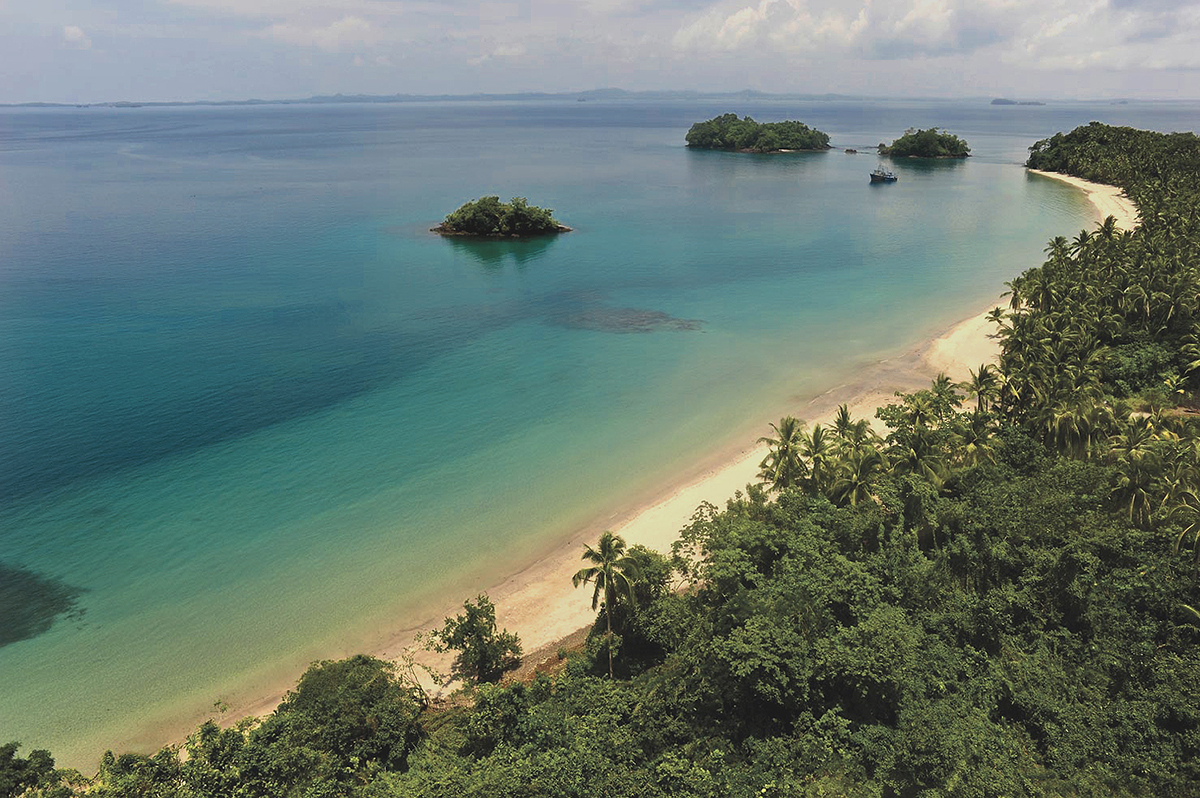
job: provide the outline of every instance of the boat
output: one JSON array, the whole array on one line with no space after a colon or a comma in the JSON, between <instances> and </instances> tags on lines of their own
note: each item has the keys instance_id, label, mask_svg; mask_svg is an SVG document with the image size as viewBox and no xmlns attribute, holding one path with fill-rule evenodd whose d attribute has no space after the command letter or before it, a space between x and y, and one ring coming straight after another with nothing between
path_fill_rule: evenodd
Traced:
<instances>
[{"instance_id":1,"label":"boat","mask_svg":"<svg viewBox=\"0 0 1200 798\"><path fill-rule=\"evenodd\" d=\"M874 170L870 173L870 179L871 183L889 183L898 181L897 176L892 172L879 167Z\"/></svg>"}]
</instances>

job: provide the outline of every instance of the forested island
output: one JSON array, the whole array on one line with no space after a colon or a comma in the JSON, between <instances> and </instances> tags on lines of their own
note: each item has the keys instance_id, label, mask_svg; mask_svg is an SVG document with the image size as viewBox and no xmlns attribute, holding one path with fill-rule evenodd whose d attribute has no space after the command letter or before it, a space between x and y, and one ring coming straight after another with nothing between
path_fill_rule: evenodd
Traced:
<instances>
[{"instance_id":1,"label":"forested island","mask_svg":"<svg viewBox=\"0 0 1200 798\"><path fill-rule=\"evenodd\" d=\"M789 416L771 424L759 482L721 508L703 505L669 554L629 546L610 533L582 553L579 600L600 610L585 649L563 653L557 672L502 685L495 680L520 651L519 640L496 628L494 610L482 595L430 636L434 645L460 652L454 670L469 685L461 701L435 705L404 669L364 656L313 665L272 715L222 728L206 722L179 748L169 745L153 756L105 754L94 778L56 768L49 753L0 746L0 796L331 796L390 798L404 796L1193 796L1200 781L1200 571L1200 419L1191 413L1200 389L1200 139L1093 124L1034 144L1027 165L1120 185L1140 207L1141 227L1119 231L1111 217L1095 229L1050 241L1045 262L1011 280L1008 306L990 313L1002 351L998 366L982 364L961 384L942 377L878 410L885 436L843 408L831 425L810 427Z\"/></svg>"},{"instance_id":2,"label":"forested island","mask_svg":"<svg viewBox=\"0 0 1200 798\"><path fill-rule=\"evenodd\" d=\"M927 129L910 128L890 145L879 143L878 148L879 154L893 157L940 158L960 158L969 156L970 149L966 142L955 135L935 127Z\"/></svg>"},{"instance_id":3,"label":"forested island","mask_svg":"<svg viewBox=\"0 0 1200 798\"><path fill-rule=\"evenodd\" d=\"M703 122L693 124L685 137L688 148L725 150L752 153L770 153L796 151L817 151L830 149L828 134L796 121L787 121L764 123L757 122L750 117L739 118L736 114L728 113Z\"/></svg>"},{"instance_id":4,"label":"forested island","mask_svg":"<svg viewBox=\"0 0 1200 798\"><path fill-rule=\"evenodd\" d=\"M489 238L516 238L547 235L572 231L553 218L553 210L530 205L525 198L515 197L508 203L502 203L497 196L486 196L477 200L467 202L448 215L442 223L430 230L441 235Z\"/></svg>"}]
</instances>

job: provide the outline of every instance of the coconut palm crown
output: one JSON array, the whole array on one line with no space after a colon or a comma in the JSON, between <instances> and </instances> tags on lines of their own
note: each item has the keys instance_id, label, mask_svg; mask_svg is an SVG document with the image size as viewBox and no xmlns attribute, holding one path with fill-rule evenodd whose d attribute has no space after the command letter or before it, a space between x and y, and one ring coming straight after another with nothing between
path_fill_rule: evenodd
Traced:
<instances>
[{"instance_id":1,"label":"coconut palm crown","mask_svg":"<svg viewBox=\"0 0 1200 798\"><path fill-rule=\"evenodd\" d=\"M592 564L581 569L572 577L573 586L577 588L582 584L595 583L591 605L593 610L599 608L603 592L603 610L606 622L608 646L609 676L613 676L612 649L612 610L620 598L626 598L632 606L634 602L634 585L638 578L637 560L626 553L626 541L610 531L604 531L601 536L595 549L586 544L582 559Z\"/></svg>"}]
</instances>

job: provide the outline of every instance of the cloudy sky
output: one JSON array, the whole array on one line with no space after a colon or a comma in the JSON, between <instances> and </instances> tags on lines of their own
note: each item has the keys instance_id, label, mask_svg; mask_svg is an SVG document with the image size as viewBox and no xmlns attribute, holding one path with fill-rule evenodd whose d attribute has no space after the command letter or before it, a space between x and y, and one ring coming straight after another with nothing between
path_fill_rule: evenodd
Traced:
<instances>
[{"instance_id":1,"label":"cloudy sky","mask_svg":"<svg viewBox=\"0 0 1200 798\"><path fill-rule=\"evenodd\" d=\"M554 0L141 0L0 0L0 102L279 98L325 93L446 93L579 90L592 88L740 90L915 96L1115 97L1200 98L1200 0Z\"/></svg>"}]
</instances>

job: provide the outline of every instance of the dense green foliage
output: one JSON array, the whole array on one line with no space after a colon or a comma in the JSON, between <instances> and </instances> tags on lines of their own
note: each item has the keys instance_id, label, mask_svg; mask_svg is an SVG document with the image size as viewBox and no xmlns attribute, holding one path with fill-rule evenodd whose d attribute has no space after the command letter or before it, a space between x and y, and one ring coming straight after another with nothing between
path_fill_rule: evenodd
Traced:
<instances>
[{"instance_id":1,"label":"dense green foliage","mask_svg":"<svg viewBox=\"0 0 1200 798\"><path fill-rule=\"evenodd\" d=\"M880 154L899 157L947 158L966 157L971 153L967 142L955 135L935 127L927 129L909 129L899 138L893 141L891 145L880 144L878 148Z\"/></svg>"},{"instance_id":2,"label":"dense green foliage","mask_svg":"<svg viewBox=\"0 0 1200 798\"><path fill-rule=\"evenodd\" d=\"M1032 145L1026 166L1034 169L1059 172L1122 187L1143 211L1143 221L1147 221L1146 210L1165 204L1186 216L1183 203L1195 197L1200 188L1195 181L1200 172L1200 138L1191 132L1165 134L1093 122L1065 134L1060 133Z\"/></svg>"},{"instance_id":3,"label":"dense green foliage","mask_svg":"<svg viewBox=\"0 0 1200 798\"><path fill-rule=\"evenodd\" d=\"M486 595L480 594L474 603L467 601L463 604L464 612L454 618L447 618L442 629L434 631L431 636L432 649L440 652L457 651L451 675L470 683L493 682L499 680L505 671L510 670L519 664L522 651L518 636L505 630L497 631L494 605Z\"/></svg>"},{"instance_id":4,"label":"dense green foliage","mask_svg":"<svg viewBox=\"0 0 1200 798\"><path fill-rule=\"evenodd\" d=\"M47 788L43 794L47 796L69 795L67 788L59 783L61 779L55 768L55 761L47 750L33 750L24 758L17 756L18 743L0 744L0 798L21 795L27 791L43 787Z\"/></svg>"},{"instance_id":5,"label":"dense green foliage","mask_svg":"<svg viewBox=\"0 0 1200 798\"><path fill-rule=\"evenodd\" d=\"M153 756L106 753L85 794L102 798L149 796L156 798L272 798L283 796L344 796L380 772L403 772L422 732L418 719L426 706L421 691L396 677L392 665L361 655L343 661L317 663L310 667L273 714L259 721L249 719L224 730L211 721L202 725L181 748L166 747ZM84 781L70 772L60 772L41 776L40 785L31 795L59 798L67 782ZM23 794L0 791L0 796Z\"/></svg>"},{"instance_id":6,"label":"dense green foliage","mask_svg":"<svg viewBox=\"0 0 1200 798\"><path fill-rule=\"evenodd\" d=\"M699 149L714 149L758 152L763 153L784 150L829 150L829 135L797 121L785 121L769 123L760 123L749 117L739 118L736 114L728 113L706 121L693 124L686 135L687 146Z\"/></svg>"},{"instance_id":7,"label":"dense green foliage","mask_svg":"<svg viewBox=\"0 0 1200 798\"><path fill-rule=\"evenodd\" d=\"M1139 153L1155 159L1157 134L1124 137L1120 154L1100 146L1097 177L1118 180L1138 201L1144 222L1134 231L1119 231L1110 218L1094 232L1050 242L1045 263L1011 281L1011 307L991 313L1003 350L999 366L981 365L961 384L942 377L878 410L886 436L842 408L832 424L808 427L790 416L772 425L760 480L722 510L704 505L681 535L670 559L605 534L575 581L593 585L592 606L601 608L590 643L559 676L523 684L479 686L470 706L438 713L422 710L420 691L374 659L314 665L273 716L223 731L207 723L186 744L186 762L170 747L153 757L107 755L90 793L101 796L597 796L1192 796L1200 782L1200 625L1197 554L1200 550L1200 420L1178 409L1200 389L1200 245L1193 161L1139 170ZM45 796L71 778L36 751L25 764L0 748L0 779ZM1069 168L1075 151L1105 129L1069 133L1068 152L1039 141L1036 157Z\"/></svg>"},{"instance_id":8,"label":"dense green foliage","mask_svg":"<svg viewBox=\"0 0 1200 798\"><path fill-rule=\"evenodd\" d=\"M566 229L554 218L552 210L529 205L525 198L515 197L508 203L501 203L498 196L487 196L474 201L468 202L447 216L443 223L433 230L440 233L491 237L518 237L562 232Z\"/></svg>"}]
</instances>

